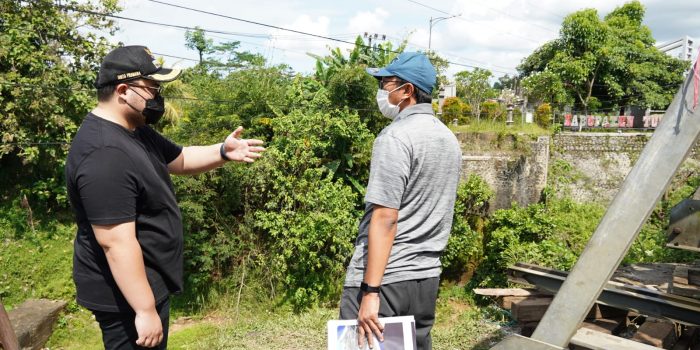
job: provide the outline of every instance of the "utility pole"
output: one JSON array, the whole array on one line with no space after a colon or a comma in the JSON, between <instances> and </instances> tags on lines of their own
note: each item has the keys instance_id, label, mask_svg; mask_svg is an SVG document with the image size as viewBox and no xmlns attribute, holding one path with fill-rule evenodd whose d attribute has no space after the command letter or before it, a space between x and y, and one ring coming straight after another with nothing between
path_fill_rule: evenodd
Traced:
<instances>
[{"instance_id":1,"label":"utility pole","mask_svg":"<svg viewBox=\"0 0 700 350\"><path fill-rule=\"evenodd\" d=\"M449 19L456 17L461 16L461 13L459 14L446 17L437 17L435 18L431 17L429 23L429 39L428 50L432 49L431 48L432 29L435 24L441 21Z\"/></svg>"},{"instance_id":2,"label":"utility pole","mask_svg":"<svg viewBox=\"0 0 700 350\"><path fill-rule=\"evenodd\" d=\"M371 33L365 32L364 34L364 38L368 39L368 46L373 49L377 49L372 45L372 40L374 39L375 41L379 40L383 41L386 40L386 35L384 34Z\"/></svg>"}]
</instances>

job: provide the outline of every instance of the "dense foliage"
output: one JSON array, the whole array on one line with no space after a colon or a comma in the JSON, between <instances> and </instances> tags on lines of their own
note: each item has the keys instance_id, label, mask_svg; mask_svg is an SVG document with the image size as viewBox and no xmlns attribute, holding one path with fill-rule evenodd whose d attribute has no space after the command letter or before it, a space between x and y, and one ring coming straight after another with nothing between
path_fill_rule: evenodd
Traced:
<instances>
[{"instance_id":1,"label":"dense foliage","mask_svg":"<svg viewBox=\"0 0 700 350\"><path fill-rule=\"evenodd\" d=\"M660 109L668 106L683 78L683 73L689 66L688 62L664 54L654 46L655 41L649 28L642 24L645 10L642 4L635 0L618 7L601 19L595 9L586 9L572 13L564 19L558 38L543 45L524 60L518 68L525 88L534 100L559 105L565 102L575 102L574 107L585 112L600 110L616 111L628 104Z\"/></svg>"},{"instance_id":2,"label":"dense foliage","mask_svg":"<svg viewBox=\"0 0 700 350\"><path fill-rule=\"evenodd\" d=\"M115 29L114 24L103 17L63 9L55 5L55 1L43 0L24 2L10 0L0 0L0 7L0 121L0 180L4 185L0 187L0 198L8 200L20 192L31 195L31 200L40 200L50 208L66 206L65 187L62 180L63 166L69 143L86 111L95 103L93 85L100 60L109 48L106 40L93 33L87 34L78 31L79 27L100 29L108 32ZM64 6L81 10L110 13L118 10L116 1L104 0L88 3L73 1L65 1Z\"/></svg>"},{"instance_id":3,"label":"dense foliage","mask_svg":"<svg viewBox=\"0 0 700 350\"><path fill-rule=\"evenodd\" d=\"M186 294L175 301L178 306L198 307L221 292L249 290L265 298L288 303L297 309L337 301L347 261L352 251L362 207L374 136L390 121L379 114L375 100L377 82L363 70L388 64L406 45L387 42L368 48L360 38L349 53L334 48L325 56L318 56L314 75L295 75L287 65L269 65L262 56L240 50L237 42L215 43L200 29L186 33L186 45L200 55L200 64L186 70L180 80L166 85L167 116L155 127L176 142L187 145L219 143L240 124L246 128L245 136L264 139L269 150L254 165L230 164L208 173L192 177L172 177L184 219L185 243ZM25 2L0 0L0 139L0 298L14 304L29 296L71 299L74 293L70 277L71 240L75 231L66 202L62 167L70 141L82 118L95 103L93 84L98 64L109 48L104 38L77 30L84 25L113 31L113 24L101 17L65 9L48 0ZM572 265L602 213L602 207L555 199L523 208L515 207L489 215L488 202L494 192L475 174L459 186L452 235L442 260L446 277L462 280L475 272L474 284L504 285L504 267L518 260L567 269ZM443 122L465 124L479 118L502 122L507 114L502 103L486 100L497 96L489 84L489 71L458 72L458 98L448 99L443 106ZM522 83L538 100L562 103L567 98L560 96L566 69L552 76L547 69L561 44L547 44L525 61L532 84ZM664 201L631 250L627 262L684 259L683 255L660 253L664 215L670 205ZM647 32L634 33L640 15L633 4L606 17L606 28L626 28L640 43L648 44ZM671 83L676 78L654 71L647 78L642 60L630 69L610 64L605 66L610 77L622 71L635 82L660 75ZM658 90L637 84L609 91L631 100L640 93L659 104L667 100ZM575 39L577 22L596 22L589 12L567 18L564 31L571 42L564 54L575 54L577 45L590 45ZM102 12L117 12L116 1L105 0L94 2L62 2L71 8ZM445 60L430 52L444 82ZM542 106L535 118L544 125L552 111ZM500 90L516 84L509 76L498 81ZM643 55L653 61L662 59L649 51ZM612 87L615 81L602 79Z\"/></svg>"}]
</instances>

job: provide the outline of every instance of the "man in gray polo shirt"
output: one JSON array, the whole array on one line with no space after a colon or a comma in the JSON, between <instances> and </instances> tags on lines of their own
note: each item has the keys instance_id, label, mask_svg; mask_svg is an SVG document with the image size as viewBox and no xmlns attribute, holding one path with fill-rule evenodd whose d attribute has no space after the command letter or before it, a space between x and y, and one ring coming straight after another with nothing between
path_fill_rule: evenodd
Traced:
<instances>
[{"instance_id":1,"label":"man in gray polo shirt","mask_svg":"<svg viewBox=\"0 0 700 350\"><path fill-rule=\"evenodd\" d=\"M385 68L367 70L380 81L377 99L380 112L393 121L376 137L373 148L369 182L365 198L366 206L364 217L361 221L354 254L348 266L340 308L340 319L358 319L361 347L366 338L372 348L371 332L381 341L383 328L377 317L413 315L416 322L416 337L418 350L431 349L430 331L434 322L435 308L441 270L440 257L448 241L452 223L454 206L461 165L461 151L455 136L433 113L430 94L436 82L436 71L426 56L422 53L404 52Z\"/></svg>"}]
</instances>

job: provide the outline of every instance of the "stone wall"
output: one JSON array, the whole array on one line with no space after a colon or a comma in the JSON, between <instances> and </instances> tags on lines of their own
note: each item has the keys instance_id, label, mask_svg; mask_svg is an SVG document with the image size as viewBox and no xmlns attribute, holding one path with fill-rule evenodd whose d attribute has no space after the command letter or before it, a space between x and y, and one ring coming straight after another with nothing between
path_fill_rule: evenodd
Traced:
<instances>
[{"instance_id":1,"label":"stone wall","mask_svg":"<svg viewBox=\"0 0 700 350\"><path fill-rule=\"evenodd\" d=\"M550 183L560 196L570 196L577 201L586 202L596 202L606 205L612 200L626 177L639 157L645 145L651 137L652 133L560 133L553 137L550 165ZM676 176L677 180L686 178L694 174L700 169L697 145L691 155L684 163Z\"/></svg>"},{"instance_id":2,"label":"stone wall","mask_svg":"<svg viewBox=\"0 0 700 350\"><path fill-rule=\"evenodd\" d=\"M514 202L520 205L525 205L539 201L542 191L547 183L547 172L550 138L546 136L533 139L528 136L478 133L462 133L456 134L462 146L463 157L462 179L466 180L470 174L478 174L495 192L495 196L490 205L490 210L508 208Z\"/></svg>"},{"instance_id":3,"label":"stone wall","mask_svg":"<svg viewBox=\"0 0 700 350\"><path fill-rule=\"evenodd\" d=\"M458 133L457 136L462 146L463 157L462 178L466 179L471 173L476 174L483 178L495 192L495 197L490 206L491 210L507 208L514 202L520 205L525 205L539 201L543 190L548 184L558 196L568 196L579 202L595 202L606 205L612 200L625 178L632 168L652 134L648 133L595 133L565 132L557 134L551 138L544 136L533 138L529 136L480 133ZM695 148L674 179L681 182L691 176L700 174L700 148L697 144Z\"/></svg>"}]
</instances>

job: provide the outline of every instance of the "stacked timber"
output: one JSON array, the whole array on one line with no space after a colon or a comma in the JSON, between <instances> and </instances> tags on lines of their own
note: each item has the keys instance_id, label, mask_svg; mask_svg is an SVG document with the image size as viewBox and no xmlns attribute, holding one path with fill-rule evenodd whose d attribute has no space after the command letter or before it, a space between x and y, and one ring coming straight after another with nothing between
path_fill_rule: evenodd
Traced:
<instances>
[{"instance_id":1,"label":"stacked timber","mask_svg":"<svg viewBox=\"0 0 700 350\"><path fill-rule=\"evenodd\" d=\"M643 316L634 312L595 303L583 322L580 329L572 339L569 349L583 350L590 349L652 349L657 348L679 350L700 350L700 332L698 328L679 325L670 321ZM510 310L511 315L518 325L517 329L521 335L529 337L533 333L552 301L553 294L535 289L511 288L495 289L474 289L476 294L493 298L504 310Z\"/></svg>"}]
</instances>

